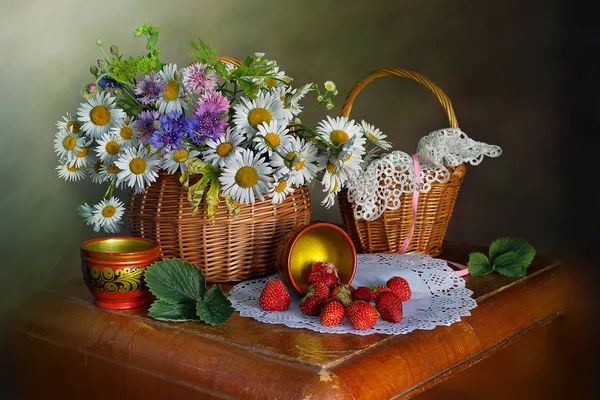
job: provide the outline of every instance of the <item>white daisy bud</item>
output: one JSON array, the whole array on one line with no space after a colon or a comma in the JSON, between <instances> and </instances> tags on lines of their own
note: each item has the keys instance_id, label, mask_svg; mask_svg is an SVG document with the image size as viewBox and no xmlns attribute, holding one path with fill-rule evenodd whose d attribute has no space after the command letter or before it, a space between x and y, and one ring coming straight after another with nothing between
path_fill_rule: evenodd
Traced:
<instances>
[{"instance_id":1,"label":"white daisy bud","mask_svg":"<svg viewBox=\"0 0 600 400\"><path fill-rule=\"evenodd\" d=\"M326 81L324 84L326 90L332 92L335 90L336 90L336 86L334 82L332 81Z\"/></svg>"}]
</instances>

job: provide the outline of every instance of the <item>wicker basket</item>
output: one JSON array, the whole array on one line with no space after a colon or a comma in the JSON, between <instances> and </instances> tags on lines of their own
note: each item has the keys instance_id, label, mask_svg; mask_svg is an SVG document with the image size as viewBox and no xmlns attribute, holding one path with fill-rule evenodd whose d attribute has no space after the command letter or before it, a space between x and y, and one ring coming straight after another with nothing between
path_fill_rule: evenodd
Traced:
<instances>
[{"instance_id":1,"label":"wicker basket","mask_svg":"<svg viewBox=\"0 0 600 400\"><path fill-rule=\"evenodd\" d=\"M295 228L310 223L311 205L308 188L302 186L291 193L282 204L274 205L268 200L258 202L254 204L240 204L240 216L235 220L226 207L224 199L220 199L214 224L209 224L205 200L201 201L197 215L191 215L191 206L187 198L187 191L179 182L179 174L170 174L160 170L158 180L147 188L144 194L131 195L128 211L129 228L132 235L151 238L157 241L160 247L161 257L179 257L201 267L208 281L215 282L240 281L274 272L275 248L282 237Z\"/></svg>"},{"instance_id":2,"label":"wicker basket","mask_svg":"<svg viewBox=\"0 0 600 400\"><path fill-rule=\"evenodd\" d=\"M414 224L414 232L405 252L419 252L434 256L441 254L443 241L466 170L465 166L462 164L450 170L451 174L449 181L443 184L433 183L428 193L420 193L417 209L416 217L413 217L412 202L412 195L404 194L401 198L401 207L395 211L387 210L375 221L358 220L354 217L352 205L347 198L347 190L341 191L338 197L340 210L347 230L359 253L370 253L374 252L391 253L399 252ZM423 76L415 72L394 68L377 70L361 79L353 88L346 99L342 111L343 116L348 117L356 97L364 87L377 78L389 76L397 76L413 80L423 85L432 91L442 105L447 114L450 126L456 128L458 125L451 102L438 86Z\"/></svg>"}]
</instances>

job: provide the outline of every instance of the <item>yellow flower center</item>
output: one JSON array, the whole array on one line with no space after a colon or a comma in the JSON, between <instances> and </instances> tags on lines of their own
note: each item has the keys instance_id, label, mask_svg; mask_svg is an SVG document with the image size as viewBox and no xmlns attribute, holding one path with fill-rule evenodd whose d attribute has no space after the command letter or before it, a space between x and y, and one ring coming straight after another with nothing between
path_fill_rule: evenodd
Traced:
<instances>
[{"instance_id":1,"label":"yellow flower center","mask_svg":"<svg viewBox=\"0 0 600 400\"><path fill-rule=\"evenodd\" d=\"M336 172L336 166L335 164L328 161L327 164L327 169L331 174L335 174Z\"/></svg>"},{"instance_id":2,"label":"yellow flower center","mask_svg":"<svg viewBox=\"0 0 600 400\"><path fill-rule=\"evenodd\" d=\"M178 162L178 163L186 159L189 155L189 153L187 149L183 149L179 150L176 150L173 154L174 161Z\"/></svg>"},{"instance_id":3,"label":"yellow flower center","mask_svg":"<svg viewBox=\"0 0 600 400\"><path fill-rule=\"evenodd\" d=\"M349 153L343 160L344 162L348 162L351 158L352 157L352 153Z\"/></svg>"},{"instance_id":4,"label":"yellow flower center","mask_svg":"<svg viewBox=\"0 0 600 400\"><path fill-rule=\"evenodd\" d=\"M72 120L68 122L67 122L66 126L67 130L75 134L77 134L80 130L80 124L76 121Z\"/></svg>"},{"instance_id":5,"label":"yellow flower center","mask_svg":"<svg viewBox=\"0 0 600 400\"><path fill-rule=\"evenodd\" d=\"M251 126L256 129L258 125L262 124L263 122L267 122L267 123L271 122L272 118L272 114L267 109L263 108L256 108L249 112L248 117L248 121Z\"/></svg>"},{"instance_id":6,"label":"yellow flower center","mask_svg":"<svg viewBox=\"0 0 600 400\"><path fill-rule=\"evenodd\" d=\"M131 128L127 127L124 127L120 129L120 135L122 139L128 140L132 138L133 134L133 132Z\"/></svg>"},{"instance_id":7,"label":"yellow flower center","mask_svg":"<svg viewBox=\"0 0 600 400\"><path fill-rule=\"evenodd\" d=\"M107 205L109 206L104 207L102 211L102 213L103 217L108 218L109 218L115 215L116 211L117 211L115 207L111 205Z\"/></svg>"},{"instance_id":8,"label":"yellow flower center","mask_svg":"<svg viewBox=\"0 0 600 400\"><path fill-rule=\"evenodd\" d=\"M276 86L278 84L278 80L273 77L269 77L265 79L265 81L266 85L271 88Z\"/></svg>"},{"instance_id":9,"label":"yellow flower center","mask_svg":"<svg viewBox=\"0 0 600 400\"><path fill-rule=\"evenodd\" d=\"M371 133L368 133L368 137L372 142L377 143L379 142L378 138Z\"/></svg>"},{"instance_id":10,"label":"yellow flower center","mask_svg":"<svg viewBox=\"0 0 600 400\"><path fill-rule=\"evenodd\" d=\"M285 181L280 181L276 187L275 186L275 191L279 193L282 193L287 187L287 182Z\"/></svg>"},{"instance_id":11,"label":"yellow flower center","mask_svg":"<svg viewBox=\"0 0 600 400\"><path fill-rule=\"evenodd\" d=\"M75 153L78 158L83 158L87 156L88 152L88 148L85 148L85 147Z\"/></svg>"},{"instance_id":12,"label":"yellow flower center","mask_svg":"<svg viewBox=\"0 0 600 400\"><path fill-rule=\"evenodd\" d=\"M120 150L120 146L117 142L113 141L109 141L105 146L105 149L109 155L114 155L118 154L119 150Z\"/></svg>"},{"instance_id":13,"label":"yellow flower center","mask_svg":"<svg viewBox=\"0 0 600 400\"><path fill-rule=\"evenodd\" d=\"M345 131L341 130L335 130L331 132L330 137L331 142L336 146L337 146L346 142L350 139L348 134Z\"/></svg>"},{"instance_id":14,"label":"yellow flower center","mask_svg":"<svg viewBox=\"0 0 600 400\"><path fill-rule=\"evenodd\" d=\"M179 83L174 80L169 80L166 85L166 89L164 93L163 94L164 99L168 101L172 101L176 100L179 96L180 87Z\"/></svg>"},{"instance_id":15,"label":"yellow flower center","mask_svg":"<svg viewBox=\"0 0 600 400\"><path fill-rule=\"evenodd\" d=\"M75 164L71 165L67 164L66 167L69 171L74 172L78 171L81 168L76 167Z\"/></svg>"},{"instance_id":16,"label":"yellow flower center","mask_svg":"<svg viewBox=\"0 0 600 400\"><path fill-rule=\"evenodd\" d=\"M123 121L125 125L129 125L131 121L128 119L126 119Z\"/></svg>"},{"instance_id":17,"label":"yellow flower center","mask_svg":"<svg viewBox=\"0 0 600 400\"><path fill-rule=\"evenodd\" d=\"M239 169L236 174L235 179L236 183L240 186L244 188L250 188L257 184L259 178L257 171L252 167L246 166Z\"/></svg>"},{"instance_id":18,"label":"yellow flower center","mask_svg":"<svg viewBox=\"0 0 600 400\"><path fill-rule=\"evenodd\" d=\"M130 171L137 175L144 173L146 170L146 165L147 167L146 161L142 158L137 157L132 159L129 164Z\"/></svg>"},{"instance_id":19,"label":"yellow flower center","mask_svg":"<svg viewBox=\"0 0 600 400\"><path fill-rule=\"evenodd\" d=\"M121 171L120 170L115 164L111 164L111 165L107 167L107 172L111 174L116 174Z\"/></svg>"},{"instance_id":20,"label":"yellow flower center","mask_svg":"<svg viewBox=\"0 0 600 400\"><path fill-rule=\"evenodd\" d=\"M95 106L90 112L90 119L93 124L99 126L104 126L109 123L111 119L111 115L110 110L106 107L101 105L99 106Z\"/></svg>"},{"instance_id":21,"label":"yellow flower center","mask_svg":"<svg viewBox=\"0 0 600 400\"><path fill-rule=\"evenodd\" d=\"M102 166L102 162L101 161L97 161L94 166L94 169L95 173L99 174Z\"/></svg>"},{"instance_id":22,"label":"yellow flower center","mask_svg":"<svg viewBox=\"0 0 600 400\"><path fill-rule=\"evenodd\" d=\"M265 134L265 139L270 143L271 147L275 147L279 146L280 142L280 137L276 134L271 132L266 135Z\"/></svg>"},{"instance_id":23,"label":"yellow flower center","mask_svg":"<svg viewBox=\"0 0 600 400\"><path fill-rule=\"evenodd\" d=\"M298 162L294 165L294 169L297 171L301 170L303 169L305 165L305 161L303 160Z\"/></svg>"},{"instance_id":24,"label":"yellow flower center","mask_svg":"<svg viewBox=\"0 0 600 400\"><path fill-rule=\"evenodd\" d=\"M76 140L74 137L70 136L66 136L63 140L63 147L67 150L73 150L76 146L77 141Z\"/></svg>"},{"instance_id":25,"label":"yellow flower center","mask_svg":"<svg viewBox=\"0 0 600 400\"><path fill-rule=\"evenodd\" d=\"M221 157L225 157L230 154L230 153L233 149L233 145L229 142L225 142L218 145L216 150L217 154Z\"/></svg>"},{"instance_id":26,"label":"yellow flower center","mask_svg":"<svg viewBox=\"0 0 600 400\"><path fill-rule=\"evenodd\" d=\"M293 151L291 152L290 152L286 154L286 158L289 160L293 160L294 158L295 156L296 158L297 153Z\"/></svg>"}]
</instances>

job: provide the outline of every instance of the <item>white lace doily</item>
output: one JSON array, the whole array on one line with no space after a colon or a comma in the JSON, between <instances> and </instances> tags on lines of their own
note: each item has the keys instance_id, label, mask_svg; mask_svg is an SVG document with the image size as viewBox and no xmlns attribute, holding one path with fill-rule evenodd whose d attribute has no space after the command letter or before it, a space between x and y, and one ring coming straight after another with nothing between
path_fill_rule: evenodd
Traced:
<instances>
[{"instance_id":1,"label":"white lace doily","mask_svg":"<svg viewBox=\"0 0 600 400\"><path fill-rule=\"evenodd\" d=\"M472 140L458 128L448 128L432 132L421 139L418 144L417 151L421 172L421 180L417 179L412 158L406 153L399 151L393 151L371 162L358 178L348 183L348 200L352 203L355 218L373 221L383 214L384 210L398 210L401 205L400 196L417 190L423 193L430 192L432 182L445 183L451 178L447 167L455 167L462 163L477 165L483 160L484 156L497 157L502 154L500 147Z\"/></svg>"},{"instance_id":2,"label":"white lace doily","mask_svg":"<svg viewBox=\"0 0 600 400\"><path fill-rule=\"evenodd\" d=\"M472 291L465 288L465 281L450 268L445 261L436 259L420 254L360 254L358 258L357 272L352 283L353 287L364 286L371 286L376 283L385 284L388 279L394 276L402 276L408 281L413 294L410 300L403 303L404 319L396 324L381 320L372 328L362 331L354 329L345 318L340 325L329 327L321 325L318 316L311 317L301 313L298 306L301 297L296 293L291 294L292 301L288 310L281 312L268 312L261 309L258 302L262 290L265 284L272 276L239 283L230 290L229 297L235 309L244 317L250 317L262 322L272 324L282 324L294 328L304 328L319 332L336 333L349 333L358 335L381 334L405 334L417 329L430 330L440 325L448 326L459 321L462 316L470 316L470 310L478 305L472 297Z\"/></svg>"}]
</instances>

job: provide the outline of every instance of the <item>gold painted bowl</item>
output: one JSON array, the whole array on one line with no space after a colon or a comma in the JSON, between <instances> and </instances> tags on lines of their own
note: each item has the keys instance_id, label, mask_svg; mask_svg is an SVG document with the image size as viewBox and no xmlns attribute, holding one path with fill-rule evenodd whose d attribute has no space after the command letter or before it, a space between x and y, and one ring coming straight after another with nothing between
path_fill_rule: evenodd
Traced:
<instances>
[{"instance_id":1,"label":"gold painted bowl","mask_svg":"<svg viewBox=\"0 0 600 400\"><path fill-rule=\"evenodd\" d=\"M330 223L318 222L297 228L285 236L278 245L276 255L276 266L279 276L287 285L303 295L308 291L309 285L307 278L314 263L320 261L329 261L334 263L338 270L341 283L351 283L356 272L357 258L355 247L347 233L339 227Z\"/></svg>"},{"instance_id":2,"label":"gold painted bowl","mask_svg":"<svg viewBox=\"0 0 600 400\"><path fill-rule=\"evenodd\" d=\"M148 293L143 277L144 268L160 259L160 250L158 244L153 240L145 238L125 236L93 239L83 243L80 248L82 273L87 286L94 297L94 302L98 307L110 309L126 309L138 307L144 304L149 300Z\"/></svg>"}]
</instances>

